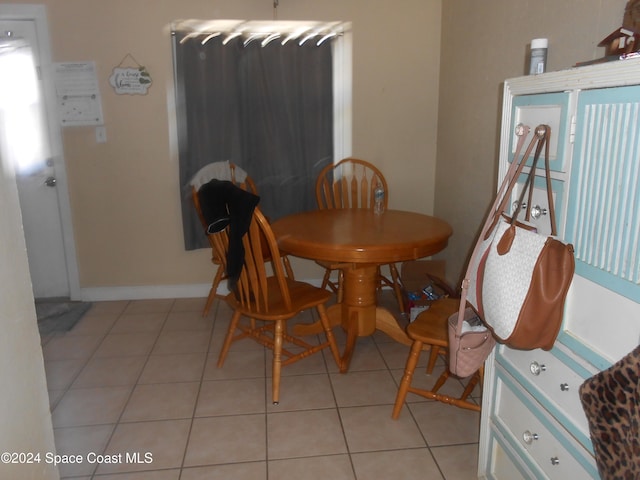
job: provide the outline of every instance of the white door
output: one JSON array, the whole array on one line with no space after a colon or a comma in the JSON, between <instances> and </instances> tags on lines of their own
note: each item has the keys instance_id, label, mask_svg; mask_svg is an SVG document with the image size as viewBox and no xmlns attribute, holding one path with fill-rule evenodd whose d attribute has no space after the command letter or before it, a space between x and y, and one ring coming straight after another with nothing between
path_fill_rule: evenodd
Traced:
<instances>
[{"instance_id":1,"label":"white door","mask_svg":"<svg viewBox=\"0 0 640 480\"><path fill-rule=\"evenodd\" d=\"M66 181L60 182L60 170L64 170L62 163L60 132L51 111L52 106L51 87L46 88L41 62L51 63L47 57L48 51L42 52L43 31L34 18L5 20L0 9L0 69L3 73L0 82L0 116L3 120L0 124L0 140L3 155L11 159L15 169L34 296L35 298L72 297L71 280L78 272L69 270L75 268L75 258L69 259L70 253L75 257L72 238L65 234L61 213L61 192L67 200L67 191L60 192L60 188L66 188Z\"/></svg>"}]
</instances>

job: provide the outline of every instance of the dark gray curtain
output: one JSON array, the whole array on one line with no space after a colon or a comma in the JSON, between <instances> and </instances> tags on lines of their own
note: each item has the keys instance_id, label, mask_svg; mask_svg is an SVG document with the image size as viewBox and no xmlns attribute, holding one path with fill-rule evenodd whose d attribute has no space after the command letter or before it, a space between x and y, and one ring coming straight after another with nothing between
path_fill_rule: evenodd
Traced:
<instances>
[{"instance_id":1,"label":"dark gray curtain","mask_svg":"<svg viewBox=\"0 0 640 480\"><path fill-rule=\"evenodd\" d=\"M189 179L203 166L212 162L228 160L243 168L255 182L261 199L259 206L272 221L291 213L315 209L315 179L322 168L333 161L333 131L332 53L331 41L318 46L312 40L299 47L297 42L281 43L275 40L264 47L256 40L244 46L240 37L223 46L221 37L212 39L203 46L200 38L191 38L180 44L182 34L177 33L174 38L180 179L182 190L182 211L185 248L189 250L208 246L190 199Z\"/></svg>"}]
</instances>

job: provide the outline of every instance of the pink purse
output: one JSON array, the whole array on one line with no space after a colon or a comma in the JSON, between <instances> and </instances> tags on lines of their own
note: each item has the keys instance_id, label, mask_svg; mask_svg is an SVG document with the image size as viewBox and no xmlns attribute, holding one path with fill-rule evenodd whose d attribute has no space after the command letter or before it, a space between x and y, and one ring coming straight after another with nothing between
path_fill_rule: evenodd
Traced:
<instances>
[{"instance_id":1,"label":"pink purse","mask_svg":"<svg viewBox=\"0 0 640 480\"><path fill-rule=\"evenodd\" d=\"M449 348L449 371L459 377L464 378L470 376L480 368L493 349L496 343L491 333L486 327L472 308L466 306L460 318L460 313L456 313L450 316L448 320ZM462 297L460 305L464 305Z\"/></svg>"}]
</instances>

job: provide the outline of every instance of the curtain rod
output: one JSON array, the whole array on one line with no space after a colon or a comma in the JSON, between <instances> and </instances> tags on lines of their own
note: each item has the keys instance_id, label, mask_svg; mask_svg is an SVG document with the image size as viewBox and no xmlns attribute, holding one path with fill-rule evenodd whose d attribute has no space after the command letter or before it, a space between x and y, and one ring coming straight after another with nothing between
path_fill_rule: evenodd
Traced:
<instances>
[{"instance_id":1,"label":"curtain rod","mask_svg":"<svg viewBox=\"0 0 640 480\"><path fill-rule=\"evenodd\" d=\"M227 45L233 38L242 37L245 46L255 40L261 40L262 46L266 46L271 41L282 38L282 45L290 41L298 40L299 46L311 39L320 37L315 44L320 45L327 40L344 34L344 32L350 30L350 24L346 22L291 21L257 21L235 20L179 20L171 24L171 32L173 36L179 33L187 33L179 42L183 43L192 38L202 37L201 44L205 44L214 37L224 36L223 44Z\"/></svg>"}]
</instances>

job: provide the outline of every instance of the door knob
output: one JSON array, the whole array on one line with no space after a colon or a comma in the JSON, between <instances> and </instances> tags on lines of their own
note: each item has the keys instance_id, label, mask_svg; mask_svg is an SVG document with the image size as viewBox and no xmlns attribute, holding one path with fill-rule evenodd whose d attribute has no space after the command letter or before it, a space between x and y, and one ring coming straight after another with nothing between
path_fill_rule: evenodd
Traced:
<instances>
[{"instance_id":1,"label":"door knob","mask_svg":"<svg viewBox=\"0 0 640 480\"><path fill-rule=\"evenodd\" d=\"M45 179L44 184L45 185L49 187L55 187L57 182L56 178L52 176L50 176Z\"/></svg>"}]
</instances>

